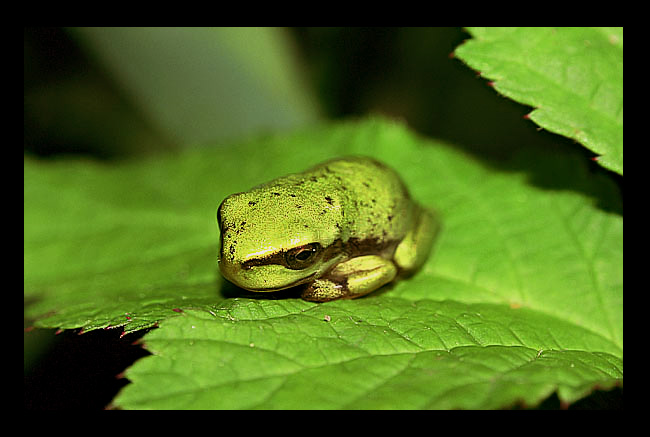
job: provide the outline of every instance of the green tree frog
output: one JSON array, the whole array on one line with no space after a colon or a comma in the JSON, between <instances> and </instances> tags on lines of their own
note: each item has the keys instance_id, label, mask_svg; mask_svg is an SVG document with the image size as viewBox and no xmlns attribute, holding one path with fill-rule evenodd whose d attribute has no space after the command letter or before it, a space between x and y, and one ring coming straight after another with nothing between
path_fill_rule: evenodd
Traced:
<instances>
[{"instance_id":1,"label":"green tree frog","mask_svg":"<svg viewBox=\"0 0 650 437\"><path fill-rule=\"evenodd\" d=\"M217 219L221 234L221 244L218 265L224 277L239 287L255 292L269 292L302 285L302 299L321 302L342 298L353 298L365 295L396 279L413 273L422 265L428 256L439 227L433 213L414 202L396 172L374 159L363 157L348 157L325 162L301 173L292 174L227 197L218 208Z\"/></svg>"}]
</instances>

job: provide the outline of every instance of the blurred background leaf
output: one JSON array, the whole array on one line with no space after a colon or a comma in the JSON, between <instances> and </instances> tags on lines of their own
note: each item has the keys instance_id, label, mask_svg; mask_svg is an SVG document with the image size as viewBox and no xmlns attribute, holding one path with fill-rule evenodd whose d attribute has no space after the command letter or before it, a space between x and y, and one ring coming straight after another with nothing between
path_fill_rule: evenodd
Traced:
<instances>
[{"instance_id":1,"label":"blurred background leaf","mask_svg":"<svg viewBox=\"0 0 650 437\"><path fill-rule=\"evenodd\" d=\"M201 144L209 141L213 144L256 132L268 132L293 128L317 120L319 106L307 89L307 83L293 54L291 38L286 29L270 28L73 28L69 29L26 29L26 49L32 56L25 56L26 84L25 96L26 140L33 147L47 147L46 153L55 153L57 147L77 147L105 156ZM49 72L37 71L43 55L52 54L65 56L53 60L62 63ZM47 145L47 134L58 138L57 143Z\"/></svg>"},{"instance_id":2,"label":"blurred background leaf","mask_svg":"<svg viewBox=\"0 0 650 437\"><path fill-rule=\"evenodd\" d=\"M126 91L139 110L180 144L189 145L233 139L254 132L275 131L294 128L317 119L318 106L307 89L307 83L292 52L292 42L286 29L274 28L79 28L73 30L73 35L88 47Z\"/></svg>"}]
</instances>

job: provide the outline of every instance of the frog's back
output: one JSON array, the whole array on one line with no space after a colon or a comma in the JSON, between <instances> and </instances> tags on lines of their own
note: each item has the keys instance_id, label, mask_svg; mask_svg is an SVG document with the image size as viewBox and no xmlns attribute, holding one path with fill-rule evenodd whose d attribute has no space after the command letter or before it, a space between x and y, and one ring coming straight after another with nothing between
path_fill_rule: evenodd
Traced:
<instances>
[{"instance_id":1,"label":"frog's back","mask_svg":"<svg viewBox=\"0 0 650 437\"><path fill-rule=\"evenodd\" d=\"M408 191L397 173L392 169L376 160L366 157L350 157L328 161L312 169L326 174L330 180L330 186L335 186L344 208L344 217L349 233L349 238L391 240L400 240L410 228L414 212L413 206Z\"/></svg>"}]
</instances>

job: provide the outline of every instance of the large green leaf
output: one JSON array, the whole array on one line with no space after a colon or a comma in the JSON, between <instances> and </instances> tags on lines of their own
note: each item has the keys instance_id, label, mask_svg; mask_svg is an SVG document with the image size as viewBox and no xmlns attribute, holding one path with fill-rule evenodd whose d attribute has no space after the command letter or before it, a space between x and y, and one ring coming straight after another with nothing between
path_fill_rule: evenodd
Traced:
<instances>
[{"instance_id":1,"label":"large green leaf","mask_svg":"<svg viewBox=\"0 0 650 437\"><path fill-rule=\"evenodd\" d=\"M144 345L156 355L140 360L125 375L133 381L116 400L117 405L127 408L407 408L500 408L518 402L534 404L558 389L560 398L570 401L586 395L596 383L607 387L622 379L622 360L616 356L616 348L586 330L534 311L510 309L506 306L402 299L385 296L355 301L313 305L302 302L229 301L211 313L193 311L163 323L161 328L146 336ZM602 348L615 353L590 352Z\"/></svg>"},{"instance_id":2,"label":"large green leaf","mask_svg":"<svg viewBox=\"0 0 650 437\"><path fill-rule=\"evenodd\" d=\"M530 119L549 131L574 139L598 155L597 161L607 169L623 174L623 28L467 28L474 38L457 48L455 54L483 76L492 80L494 88L506 96L535 108L530 114Z\"/></svg>"},{"instance_id":3,"label":"large green leaf","mask_svg":"<svg viewBox=\"0 0 650 437\"><path fill-rule=\"evenodd\" d=\"M114 402L124 408L492 408L523 402L534 405L556 390L563 401L575 401L597 386L605 388L622 383L622 221L619 191L605 176L590 174L579 158L526 150L511 162L485 165L446 145L420 139L401 126L380 120L331 126L247 143L233 150L196 150L173 156L110 165L68 160L49 163L25 159L25 296L32 302L27 311L40 327L96 329L121 326L128 332L158 324L142 341L154 355L139 361L125 373L132 382ZM419 274L360 299L316 304L287 295L248 295L225 282L217 272L215 209L224 196L288 172L301 170L328 157L355 153L370 154L394 166L402 174L416 199L439 210L444 227L431 258Z\"/></svg>"}]
</instances>

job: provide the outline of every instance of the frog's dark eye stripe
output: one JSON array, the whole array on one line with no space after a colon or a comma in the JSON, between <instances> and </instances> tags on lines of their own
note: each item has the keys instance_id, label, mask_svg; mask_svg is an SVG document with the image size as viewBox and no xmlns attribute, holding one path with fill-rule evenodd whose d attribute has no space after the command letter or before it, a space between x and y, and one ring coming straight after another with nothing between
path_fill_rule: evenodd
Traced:
<instances>
[{"instance_id":1,"label":"frog's dark eye stripe","mask_svg":"<svg viewBox=\"0 0 650 437\"><path fill-rule=\"evenodd\" d=\"M276 264L281 265L293 270L301 270L311 266L320 260L324 251L319 243L314 242L270 255L265 257L249 260L242 263L242 269L248 270L255 266L259 266Z\"/></svg>"}]
</instances>

